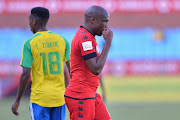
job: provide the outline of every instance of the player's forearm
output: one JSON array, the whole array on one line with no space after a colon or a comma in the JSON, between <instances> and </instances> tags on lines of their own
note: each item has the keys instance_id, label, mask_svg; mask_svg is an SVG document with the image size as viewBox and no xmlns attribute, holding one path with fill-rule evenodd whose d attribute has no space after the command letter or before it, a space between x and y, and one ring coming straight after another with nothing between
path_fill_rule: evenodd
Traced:
<instances>
[{"instance_id":1,"label":"player's forearm","mask_svg":"<svg viewBox=\"0 0 180 120\"><path fill-rule=\"evenodd\" d=\"M100 77L99 82L103 93L105 93L104 86L102 79L102 75L100 75Z\"/></svg>"},{"instance_id":2,"label":"player's forearm","mask_svg":"<svg viewBox=\"0 0 180 120\"><path fill-rule=\"evenodd\" d=\"M88 67L93 74L95 75L99 75L101 72L105 64L107 57L111 44L107 42L106 42L103 49L101 54L97 60L97 57L95 57L85 61L88 66Z\"/></svg>"},{"instance_id":3,"label":"player's forearm","mask_svg":"<svg viewBox=\"0 0 180 120\"><path fill-rule=\"evenodd\" d=\"M68 69L70 79L71 79L70 66L70 61L68 61L67 60L66 65Z\"/></svg>"},{"instance_id":4,"label":"player's forearm","mask_svg":"<svg viewBox=\"0 0 180 120\"><path fill-rule=\"evenodd\" d=\"M68 73L66 68L64 73L65 81L65 87L67 87L69 85L70 77L69 73Z\"/></svg>"},{"instance_id":5,"label":"player's forearm","mask_svg":"<svg viewBox=\"0 0 180 120\"><path fill-rule=\"evenodd\" d=\"M100 83L102 92L104 95L105 91L104 87L102 83Z\"/></svg>"},{"instance_id":6,"label":"player's forearm","mask_svg":"<svg viewBox=\"0 0 180 120\"><path fill-rule=\"evenodd\" d=\"M110 42L105 42L105 44L101 54L98 59L97 58L96 65L97 73L100 74L105 64L109 51L111 44Z\"/></svg>"},{"instance_id":7,"label":"player's forearm","mask_svg":"<svg viewBox=\"0 0 180 120\"><path fill-rule=\"evenodd\" d=\"M26 75L22 74L20 80L17 94L16 98L16 102L19 102L27 86L29 82L30 75Z\"/></svg>"}]
</instances>

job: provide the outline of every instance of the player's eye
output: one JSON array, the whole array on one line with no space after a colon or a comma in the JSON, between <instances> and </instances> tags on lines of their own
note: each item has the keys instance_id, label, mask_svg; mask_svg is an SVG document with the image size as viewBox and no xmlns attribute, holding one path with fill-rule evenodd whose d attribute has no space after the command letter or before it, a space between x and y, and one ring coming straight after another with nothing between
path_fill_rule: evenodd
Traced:
<instances>
[{"instance_id":1,"label":"player's eye","mask_svg":"<svg viewBox=\"0 0 180 120\"><path fill-rule=\"evenodd\" d=\"M109 21L107 20L103 20L103 22L107 23Z\"/></svg>"}]
</instances>

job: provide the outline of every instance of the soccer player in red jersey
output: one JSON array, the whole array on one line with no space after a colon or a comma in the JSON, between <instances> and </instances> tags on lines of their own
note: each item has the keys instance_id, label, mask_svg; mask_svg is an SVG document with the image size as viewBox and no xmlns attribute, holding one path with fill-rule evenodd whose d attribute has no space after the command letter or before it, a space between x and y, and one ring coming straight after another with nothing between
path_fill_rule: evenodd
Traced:
<instances>
[{"instance_id":1,"label":"soccer player in red jersey","mask_svg":"<svg viewBox=\"0 0 180 120\"><path fill-rule=\"evenodd\" d=\"M110 120L111 118L99 94L96 93L99 83L99 77L102 70L106 61L107 56L110 48L113 36L113 32L109 29L107 24L109 20L109 13L103 8L95 5L88 8L85 13L85 17L84 26L81 26L75 35L72 41L71 46L71 54L70 58L71 68L71 74L72 78L65 92L65 101L70 113L70 119L73 120ZM95 38L95 34L99 36L103 35L105 42L102 52L101 54Z\"/></svg>"}]
</instances>

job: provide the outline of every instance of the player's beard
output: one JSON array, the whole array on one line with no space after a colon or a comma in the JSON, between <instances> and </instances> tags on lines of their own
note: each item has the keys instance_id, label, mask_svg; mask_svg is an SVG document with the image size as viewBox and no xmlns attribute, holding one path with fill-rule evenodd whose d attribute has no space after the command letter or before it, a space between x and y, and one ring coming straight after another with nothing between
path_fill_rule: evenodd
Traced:
<instances>
[{"instance_id":1,"label":"player's beard","mask_svg":"<svg viewBox=\"0 0 180 120\"><path fill-rule=\"evenodd\" d=\"M31 30L35 35L35 32L36 34L35 29L31 28Z\"/></svg>"},{"instance_id":2,"label":"player's beard","mask_svg":"<svg viewBox=\"0 0 180 120\"><path fill-rule=\"evenodd\" d=\"M102 36L102 32L104 30L101 30L100 32L99 30L98 36Z\"/></svg>"}]
</instances>

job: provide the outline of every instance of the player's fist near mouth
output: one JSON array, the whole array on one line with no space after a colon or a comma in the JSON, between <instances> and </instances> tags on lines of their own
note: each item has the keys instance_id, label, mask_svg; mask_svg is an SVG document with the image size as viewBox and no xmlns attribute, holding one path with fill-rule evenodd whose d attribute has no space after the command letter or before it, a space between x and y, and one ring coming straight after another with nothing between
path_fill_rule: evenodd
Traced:
<instances>
[{"instance_id":1,"label":"player's fist near mouth","mask_svg":"<svg viewBox=\"0 0 180 120\"><path fill-rule=\"evenodd\" d=\"M104 29L102 33L105 41L108 42L112 43L111 42L113 37L113 33L108 27Z\"/></svg>"}]
</instances>

